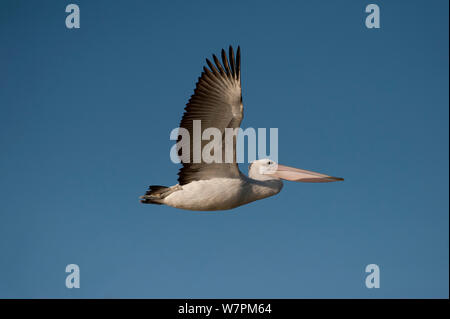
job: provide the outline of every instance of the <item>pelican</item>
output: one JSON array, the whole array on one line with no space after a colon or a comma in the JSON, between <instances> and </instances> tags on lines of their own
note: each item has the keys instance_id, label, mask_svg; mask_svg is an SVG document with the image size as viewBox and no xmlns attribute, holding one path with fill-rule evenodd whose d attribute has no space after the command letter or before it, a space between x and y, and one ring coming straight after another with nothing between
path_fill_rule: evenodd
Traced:
<instances>
[{"instance_id":1,"label":"pelican","mask_svg":"<svg viewBox=\"0 0 450 319\"><path fill-rule=\"evenodd\" d=\"M188 161L182 161L182 166L179 171L178 184L170 187L155 185L151 185L145 195L141 196L141 202L147 204L162 204L181 209L200 211L208 211L227 210L278 194L283 186L282 180L301 182L327 182L340 181L344 179L314 172L281 165L269 159L262 159L254 161L250 164L248 177L239 170L236 160L236 140L233 141L233 162L211 163L206 163L203 159L199 162L194 162L192 152ZM243 109L241 83L241 76L240 47L238 47L235 55L230 45L228 59L226 53L222 48L221 54L222 62L213 54L214 65L208 58L206 62L208 67L204 66L195 88L194 93L187 104L179 127L188 130L191 141L191 150L193 143L193 120L201 120L203 130L209 127L218 128L223 135L226 128L239 129L243 116ZM202 149L206 142L201 140ZM225 144L221 152L225 154Z\"/></svg>"}]
</instances>

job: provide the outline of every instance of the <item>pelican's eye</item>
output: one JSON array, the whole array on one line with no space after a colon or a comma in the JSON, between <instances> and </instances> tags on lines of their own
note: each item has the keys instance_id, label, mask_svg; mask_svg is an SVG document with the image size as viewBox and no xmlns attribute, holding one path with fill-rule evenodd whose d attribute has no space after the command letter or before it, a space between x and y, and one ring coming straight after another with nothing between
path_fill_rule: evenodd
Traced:
<instances>
[{"instance_id":1,"label":"pelican's eye","mask_svg":"<svg viewBox=\"0 0 450 319\"><path fill-rule=\"evenodd\" d=\"M268 161L267 163L268 165L272 165L274 163L272 161Z\"/></svg>"}]
</instances>

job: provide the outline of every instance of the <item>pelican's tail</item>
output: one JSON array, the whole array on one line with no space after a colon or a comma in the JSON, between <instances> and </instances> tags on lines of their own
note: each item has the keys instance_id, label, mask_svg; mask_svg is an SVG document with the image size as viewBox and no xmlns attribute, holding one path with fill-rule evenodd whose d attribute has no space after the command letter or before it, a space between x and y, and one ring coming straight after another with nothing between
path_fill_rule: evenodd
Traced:
<instances>
[{"instance_id":1,"label":"pelican's tail","mask_svg":"<svg viewBox=\"0 0 450 319\"><path fill-rule=\"evenodd\" d=\"M164 204L164 198L166 197L175 191L183 189L180 187L182 186L177 185L170 187L155 185L151 185L147 191L145 195L141 196L141 203L150 204L157 204L159 205Z\"/></svg>"},{"instance_id":2,"label":"pelican's tail","mask_svg":"<svg viewBox=\"0 0 450 319\"><path fill-rule=\"evenodd\" d=\"M151 185L144 195L139 198L141 198L140 202L142 203L149 204L156 204L160 205L163 204L161 200L165 197L164 194L171 189L168 187L157 185Z\"/></svg>"}]
</instances>

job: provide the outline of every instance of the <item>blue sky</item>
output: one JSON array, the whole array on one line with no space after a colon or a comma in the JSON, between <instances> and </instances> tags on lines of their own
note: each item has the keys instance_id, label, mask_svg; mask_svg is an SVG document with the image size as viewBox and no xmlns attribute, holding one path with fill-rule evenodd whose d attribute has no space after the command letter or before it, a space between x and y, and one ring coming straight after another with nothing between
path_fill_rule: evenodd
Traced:
<instances>
[{"instance_id":1,"label":"blue sky","mask_svg":"<svg viewBox=\"0 0 450 319\"><path fill-rule=\"evenodd\" d=\"M65 1L11 1L0 3L0 197L0 297L15 298L110 298L219 297L304 298L448 298L449 270L449 100L448 1L227 1L144 1L76 1L81 10L81 29L71 30L65 28ZM279 161L284 164L344 177L346 182L325 184L286 183L280 195L225 212L200 213L138 203L138 198L150 184L175 185L178 166L169 161L170 131L178 125L182 112L207 57L230 44L241 46L244 111L243 127L279 127ZM381 11L381 29L367 29L364 24L366 4L377 3ZM81 289L65 288L66 264L77 263L81 270ZM380 289L365 288L365 265L379 264L381 275Z\"/></svg>"}]
</instances>

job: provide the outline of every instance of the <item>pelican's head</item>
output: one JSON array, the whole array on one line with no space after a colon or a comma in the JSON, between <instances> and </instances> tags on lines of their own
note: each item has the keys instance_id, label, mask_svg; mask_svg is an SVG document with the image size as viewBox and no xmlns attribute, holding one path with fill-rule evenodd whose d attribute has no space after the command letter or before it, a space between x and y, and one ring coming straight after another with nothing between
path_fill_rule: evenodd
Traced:
<instances>
[{"instance_id":1,"label":"pelican's head","mask_svg":"<svg viewBox=\"0 0 450 319\"><path fill-rule=\"evenodd\" d=\"M335 177L310 171L300 169L286 166L277 163L272 160L268 159L260 159L252 162L249 167L249 177L253 179L264 181L265 180L282 179L291 181L304 182L324 182L343 181L343 178Z\"/></svg>"}]
</instances>

